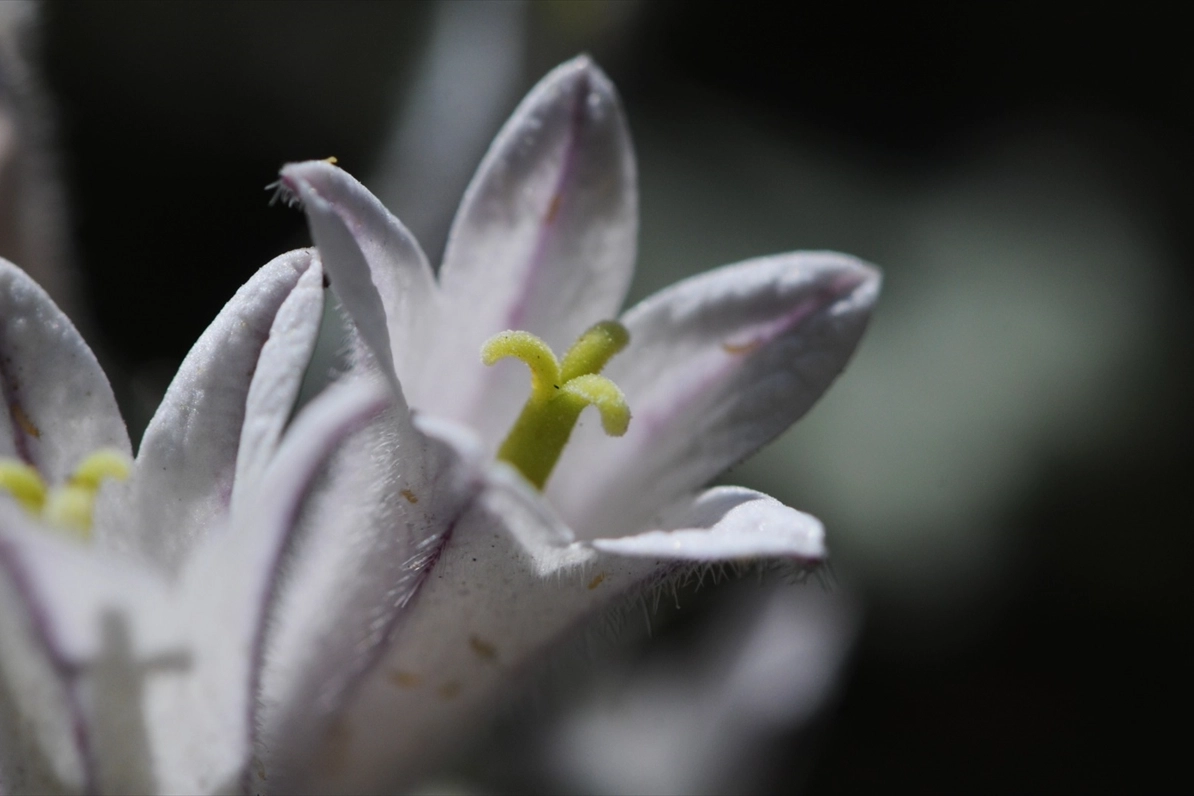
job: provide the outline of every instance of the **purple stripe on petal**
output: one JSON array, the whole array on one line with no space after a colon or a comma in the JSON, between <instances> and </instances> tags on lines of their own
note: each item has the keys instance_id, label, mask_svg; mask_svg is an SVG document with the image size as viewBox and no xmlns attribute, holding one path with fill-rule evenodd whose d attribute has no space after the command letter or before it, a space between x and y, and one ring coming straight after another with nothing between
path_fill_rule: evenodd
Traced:
<instances>
[{"instance_id":1,"label":"purple stripe on petal","mask_svg":"<svg viewBox=\"0 0 1194 796\"><path fill-rule=\"evenodd\" d=\"M84 793L95 793L99 791L98 768L92 749L89 727L78 690L77 678L80 668L65 655L55 642L52 619L38 592L17 548L11 541L0 536L0 571L7 579L18 598L24 605L32 635L45 655L55 675L62 684L71 718L73 741L83 767Z\"/></svg>"},{"instance_id":2,"label":"purple stripe on petal","mask_svg":"<svg viewBox=\"0 0 1194 796\"><path fill-rule=\"evenodd\" d=\"M38 470L38 463L34 458L32 441L40 436L40 431L27 416L21 403L19 392L19 382L10 372L10 358L6 355L0 355L0 396L8 409L11 426L13 447L19 459ZM0 338L0 352L5 348L4 341Z\"/></svg>"},{"instance_id":3,"label":"purple stripe on petal","mask_svg":"<svg viewBox=\"0 0 1194 796\"><path fill-rule=\"evenodd\" d=\"M656 510L705 483L774 438L808 410L841 371L862 334L878 288L878 272L855 259L828 253L805 253L762 258L700 275L652 296L624 315L632 343L605 371L623 390L633 415L627 434L614 440L579 426L547 486L547 494L582 538L615 536L644 529Z\"/></svg>"},{"instance_id":4,"label":"purple stripe on petal","mask_svg":"<svg viewBox=\"0 0 1194 796\"><path fill-rule=\"evenodd\" d=\"M591 324L615 314L620 306L632 277L637 235L637 192L633 153L619 101L611 83L592 62L582 56L556 69L535 87L500 132L466 192L450 234L439 278L444 314L436 343L439 359L452 367L435 374L435 383L417 391L434 402L413 406L476 428L487 446L495 446L526 397L525 376L512 366L484 367L477 357L483 342L494 334L509 329L528 330L562 352Z\"/></svg>"},{"instance_id":5,"label":"purple stripe on petal","mask_svg":"<svg viewBox=\"0 0 1194 796\"><path fill-rule=\"evenodd\" d=\"M551 240L558 229L556 222L568 199L568 192L575 174L580 140L583 135L587 120L584 107L591 85L589 74L583 73L573 89L569 128L558 179L551 198L542 218L537 240L527 267L522 272L522 288L509 311L503 328L511 330L526 329L525 321L536 284L545 265Z\"/></svg>"},{"instance_id":6,"label":"purple stripe on petal","mask_svg":"<svg viewBox=\"0 0 1194 796\"><path fill-rule=\"evenodd\" d=\"M394 436L387 417L350 444L330 471L326 490L309 516L303 542L289 566L292 587L281 593L272 610L274 630L269 643L271 665L267 666L261 698L267 706L260 744L268 752L263 762L271 790L283 792L303 786L302 774L339 709L376 667L436 569L443 551L480 486L476 440L446 441L422 429ZM377 499L377 505L352 515L354 505ZM355 529L347 546L341 528L350 524ZM389 458L396 445L402 456L380 465L379 460Z\"/></svg>"},{"instance_id":7,"label":"purple stripe on petal","mask_svg":"<svg viewBox=\"0 0 1194 796\"><path fill-rule=\"evenodd\" d=\"M295 530L300 509L307 497L311 483L334 448L348 436L384 410L392 400L392 395L380 390L361 391L349 401L312 403L295 424L279 452L278 458L284 461L284 466L274 468L266 477L266 482L258 499L257 517L267 513L272 533L267 537L269 565L258 589L257 614L263 619L278 582L282 557ZM253 645L250 693L255 694L258 688L266 626L258 620ZM250 727L256 727L257 700L251 699Z\"/></svg>"}]
</instances>

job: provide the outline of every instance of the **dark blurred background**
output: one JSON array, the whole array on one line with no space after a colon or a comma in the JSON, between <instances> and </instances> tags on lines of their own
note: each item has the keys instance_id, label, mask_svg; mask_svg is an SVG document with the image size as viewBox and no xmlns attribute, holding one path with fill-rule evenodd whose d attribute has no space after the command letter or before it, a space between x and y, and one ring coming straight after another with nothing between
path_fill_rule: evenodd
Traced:
<instances>
[{"instance_id":1,"label":"dark blurred background","mask_svg":"<svg viewBox=\"0 0 1194 796\"><path fill-rule=\"evenodd\" d=\"M42 77L27 105L49 139L64 196L66 242L50 253L0 252L17 260L43 257L63 284L59 296L110 364L136 436L189 345L247 276L279 252L308 243L302 217L264 191L284 161L332 156L374 189L437 257L455 204L486 144L524 92L555 63L587 50L620 87L639 155L643 224L635 299L684 275L750 256L799 248L848 250L885 268L880 310L854 364L806 421L727 479L761 488L825 520L834 557L830 575L804 586L754 587L760 603L776 589L841 595L850 606L816 627L848 627L816 710L775 728L764 761L722 788L764 791L1186 791L1186 753L1194 558L1187 492L1191 479L1191 296L1194 63L1188 56L1188 26L1141 4L1070 9L964 4L919 7L665 2L419 3L45 3L20 47ZM652 655L677 655L677 678L718 631L718 588L690 591L621 669L630 683ZM656 780L605 780L595 744L589 770L524 762L463 765L454 788L647 789ZM531 714L548 726L574 707L559 698ZM724 599L754 600L738 585ZM522 754L554 754L528 741Z\"/></svg>"}]
</instances>

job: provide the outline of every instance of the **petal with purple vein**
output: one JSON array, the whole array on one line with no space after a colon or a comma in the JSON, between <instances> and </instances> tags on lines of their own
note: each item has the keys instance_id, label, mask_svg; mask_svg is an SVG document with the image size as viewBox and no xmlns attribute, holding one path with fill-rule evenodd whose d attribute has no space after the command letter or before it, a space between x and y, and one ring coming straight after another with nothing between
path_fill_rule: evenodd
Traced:
<instances>
[{"instance_id":1,"label":"petal with purple vein","mask_svg":"<svg viewBox=\"0 0 1194 796\"><path fill-rule=\"evenodd\" d=\"M479 429L487 445L496 446L525 397L525 380L515 367L484 368L477 359L482 343L495 333L507 330L528 330L562 353L590 324L613 316L621 306L633 272L637 232L637 191L634 158L620 103L611 82L588 58L579 57L555 69L534 88L500 132L467 191L451 231L440 276L445 326L440 332L438 361L453 364L447 373L437 374L436 405L422 407Z\"/></svg>"},{"instance_id":2,"label":"petal with purple vein","mask_svg":"<svg viewBox=\"0 0 1194 796\"><path fill-rule=\"evenodd\" d=\"M331 281L361 333L379 359L383 354L379 341L388 339L397 377L410 401L417 403L430 344L439 322L438 292L430 266L414 237L357 179L323 160L288 164L281 172L282 183L302 199L317 245L321 248ZM378 300L384 311L379 325Z\"/></svg>"},{"instance_id":3,"label":"petal with purple vein","mask_svg":"<svg viewBox=\"0 0 1194 796\"><path fill-rule=\"evenodd\" d=\"M547 487L547 496L582 539L623 535L648 528L652 512L703 485L775 437L806 412L844 368L865 327L878 290L879 272L854 258L830 253L800 253L755 259L689 278L646 299L623 316L632 342L604 371L622 389L633 414L628 433L620 438L604 437L594 423L582 420Z\"/></svg>"}]
</instances>

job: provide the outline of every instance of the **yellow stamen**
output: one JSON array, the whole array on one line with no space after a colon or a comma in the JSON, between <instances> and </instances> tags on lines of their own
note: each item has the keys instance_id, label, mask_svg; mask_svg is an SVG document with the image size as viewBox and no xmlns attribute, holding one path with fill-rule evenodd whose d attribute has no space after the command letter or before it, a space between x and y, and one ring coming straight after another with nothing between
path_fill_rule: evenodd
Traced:
<instances>
[{"instance_id":1,"label":"yellow stamen","mask_svg":"<svg viewBox=\"0 0 1194 796\"><path fill-rule=\"evenodd\" d=\"M622 392L613 382L599 374L611 357L627 345L630 333L617 321L606 321L595 325L583 334L559 362L548 345L536 336L524 331L507 331L491 337L481 349L482 361L489 366L506 357L517 357L529 366L532 378L531 395L498 452L498 458L514 466L539 489L543 488L567 442L582 410L590 404L599 410L606 433L616 437L624 434L629 424L630 412Z\"/></svg>"},{"instance_id":2,"label":"yellow stamen","mask_svg":"<svg viewBox=\"0 0 1194 796\"><path fill-rule=\"evenodd\" d=\"M81 539L89 539L96 496L104 479L123 480L129 476L131 463L125 453L112 449L101 449L84 458L64 485L48 488L41 476L34 468L23 462L9 459L0 459L0 488L9 491L28 513L58 528L70 531Z\"/></svg>"},{"instance_id":3,"label":"yellow stamen","mask_svg":"<svg viewBox=\"0 0 1194 796\"><path fill-rule=\"evenodd\" d=\"M99 488L101 481L105 478L122 481L128 478L130 471L131 463L125 454L115 449L104 448L96 451L85 458L78 466L69 481L73 485L89 488L93 492Z\"/></svg>"},{"instance_id":4,"label":"yellow stamen","mask_svg":"<svg viewBox=\"0 0 1194 796\"><path fill-rule=\"evenodd\" d=\"M41 517L48 523L58 528L70 531L83 540L89 539L94 506L95 492L84 487L68 485L51 490Z\"/></svg>"},{"instance_id":5,"label":"yellow stamen","mask_svg":"<svg viewBox=\"0 0 1194 796\"><path fill-rule=\"evenodd\" d=\"M10 493L22 506L28 512L35 514L40 512L46 500L47 486L36 469L20 461L9 459L0 459L0 487Z\"/></svg>"}]
</instances>

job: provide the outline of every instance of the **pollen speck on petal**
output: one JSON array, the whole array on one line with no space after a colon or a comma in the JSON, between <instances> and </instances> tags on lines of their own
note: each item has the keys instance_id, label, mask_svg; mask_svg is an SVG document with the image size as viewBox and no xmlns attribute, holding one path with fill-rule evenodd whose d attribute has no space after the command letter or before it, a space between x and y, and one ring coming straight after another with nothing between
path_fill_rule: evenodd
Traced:
<instances>
[{"instance_id":1,"label":"pollen speck on petal","mask_svg":"<svg viewBox=\"0 0 1194 796\"><path fill-rule=\"evenodd\" d=\"M422 683L422 678L416 673L403 670L397 670L389 673L388 680L397 687L406 689L418 687Z\"/></svg>"},{"instance_id":2,"label":"pollen speck on petal","mask_svg":"<svg viewBox=\"0 0 1194 796\"><path fill-rule=\"evenodd\" d=\"M470 636L469 641L470 646L477 656L486 661L492 662L496 660L498 656L497 649L492 643L474 634Z\"/></svg>"}]
</instances>

